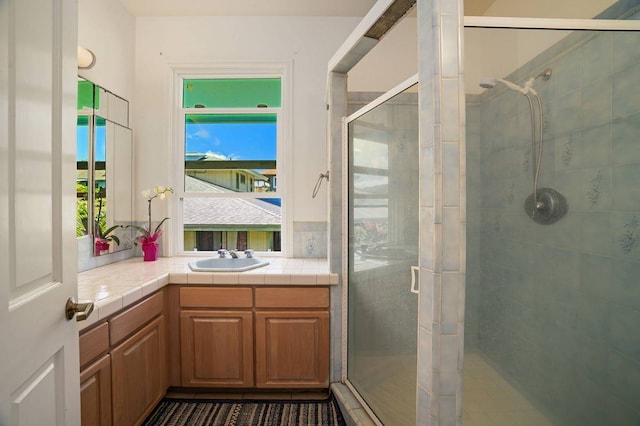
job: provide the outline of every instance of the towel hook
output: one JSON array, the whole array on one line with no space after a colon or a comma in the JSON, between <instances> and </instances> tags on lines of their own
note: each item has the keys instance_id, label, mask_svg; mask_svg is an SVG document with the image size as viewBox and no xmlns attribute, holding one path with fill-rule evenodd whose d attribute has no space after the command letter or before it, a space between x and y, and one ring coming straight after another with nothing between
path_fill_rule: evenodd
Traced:
<instances>
[{"instance_id":1,"label":"towel hook","mask_svg":"<svg viewBox=\"0 0 640 426\"><path fill-rule=\"evenodd\" d=\"M316 197L321 185L322 181L322 180L326 178L327 182L329 181L329 171L327 170L325 174L321 173L318 179L313 190L312 197L312 199Z\"/></svg>"}]
</instances>

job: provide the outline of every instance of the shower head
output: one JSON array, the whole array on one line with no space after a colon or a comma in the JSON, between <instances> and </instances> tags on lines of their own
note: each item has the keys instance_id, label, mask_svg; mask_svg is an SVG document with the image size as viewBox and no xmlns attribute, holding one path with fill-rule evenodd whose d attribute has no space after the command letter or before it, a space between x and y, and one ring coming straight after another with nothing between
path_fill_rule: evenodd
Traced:
<instances>
[{"instance_id":1,"label":"shower head","mask_svg":"<svg viewBox=\"0 0 640 426\"><path fill-rule=\"evenodd\" d=\"M494 88L496 84L496 80L494 79L484 79L479 82L480 87L488 89Z\"/></svg>"}]
</instances>

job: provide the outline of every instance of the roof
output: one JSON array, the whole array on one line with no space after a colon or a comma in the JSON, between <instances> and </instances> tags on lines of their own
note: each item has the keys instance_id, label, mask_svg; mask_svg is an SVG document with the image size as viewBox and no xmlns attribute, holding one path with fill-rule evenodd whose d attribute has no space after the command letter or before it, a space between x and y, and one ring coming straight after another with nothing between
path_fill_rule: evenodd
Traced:
<instances>
[{"instance_id":1,"label":"roof","mask_svg":"<svg viewBox=\"0 0 640 426\"><path fill-rule=\"evenodd\" d=\"M184 213L183 222L186 227L191 227L199 225L215 225L223 227L237 225L246 225L250 227L267 227L281 226L281 207L260 199L224 198L184 198ZM234 192L190 176L185 176L185 191L227 193Z\"/></svg>"}]
</instances>

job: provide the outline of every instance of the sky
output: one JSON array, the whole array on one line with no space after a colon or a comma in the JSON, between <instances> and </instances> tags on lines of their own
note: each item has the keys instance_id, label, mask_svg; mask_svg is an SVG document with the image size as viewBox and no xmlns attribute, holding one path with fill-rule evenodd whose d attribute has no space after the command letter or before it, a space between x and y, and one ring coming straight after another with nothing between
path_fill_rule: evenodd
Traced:
<instances>
[{"instance_id":1,"label":"sky","mask_svg":"<svg viewBox=\"0 0 640 426\"><path fill-rule=\"evenodd\" d=\"M186 152L213 153L221 154L228 158L236 160L276 160L276 123L261 123L259 124L189 124L186 128ZM77 161L88 161L88 126L77 125ZM106 126L96 126L96 161L105 161L105 150Z\"/></svg>"},{"instance_id":2,"label":"sky","mask_svg":"<svg viewBox=\"0 0 640 426\"><path fill-rule=\"evenodd\" d=\"M186 144L185 151L189 153L193 152L222 154L227 158L235 160L276 160L276 123L262 123L250 124L246 123L224 124L216 123L214 124L186 124Z\"/></svg>"},{"instance_id":3,"label":"sky","mask_svg":"<svg viewBox=\"0 0 640 426\"><path fill-rule=\"evenodd\" d=\"M88 161L89 135L88 137L89 127L85 125L77 125L77 140L76 144L77 150L77 161ZM105 161L106 151L106 126L96 126L96 144L95 161Z\"/></svg>"}]
</instances>

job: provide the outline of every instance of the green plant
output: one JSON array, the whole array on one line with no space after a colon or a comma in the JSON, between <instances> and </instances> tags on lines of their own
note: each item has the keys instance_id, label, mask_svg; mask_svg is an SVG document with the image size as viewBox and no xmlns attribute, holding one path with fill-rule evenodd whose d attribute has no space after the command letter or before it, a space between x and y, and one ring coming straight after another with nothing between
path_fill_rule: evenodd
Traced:
<instances>
[{"instance_id":1,"label":"green plant","mask_svg":"<svg viewBox=\"0 0 640 426\"><path fill-rule=\"evenodd\" d=\"M94 236L96 240L103 241L112 241L116 243L116 245L120 245L120 240L117 236L112 234L116 229L124 227L121 225L116 225L106 228L106 214L103 210L104 197L102 195L104 191L98 190L96 193L96 203L98 204L98 208L95 219L95 223Z\"/></svg>"},{"instance_id":2,"label":"green plant","mask_svg":"<svg viewBox=\"0 0 640 426\"><path fill-rule=\"evenodd\" d=\"M162 230L161 227L165 221L169 219L169 216L162 219L152 232L152 217L151 210L152 200L156 198L162 200L166 198L167 193L172 193L175 191L170 187L158 186L150 190L143 190L142 195L147 199L148 205L148 225L146 228L141 226L133 225L126 226L135 228L142 235L136 236L135 244L139 243L144 245L145 244L155 243L162 234Z\"/></svg>"},{"instance_id":3,"label":"green plant","mask_svg":"<svg viewBox=\"0 0 640 426\"><path fill-rule=\"evenodd\" d=\"M76 236L81 237L87 235L89 211L86 197L87 191L87 185L82 183L77 183L76 186L77 199L76 200Z\"/></svg>"}]
</instances>

